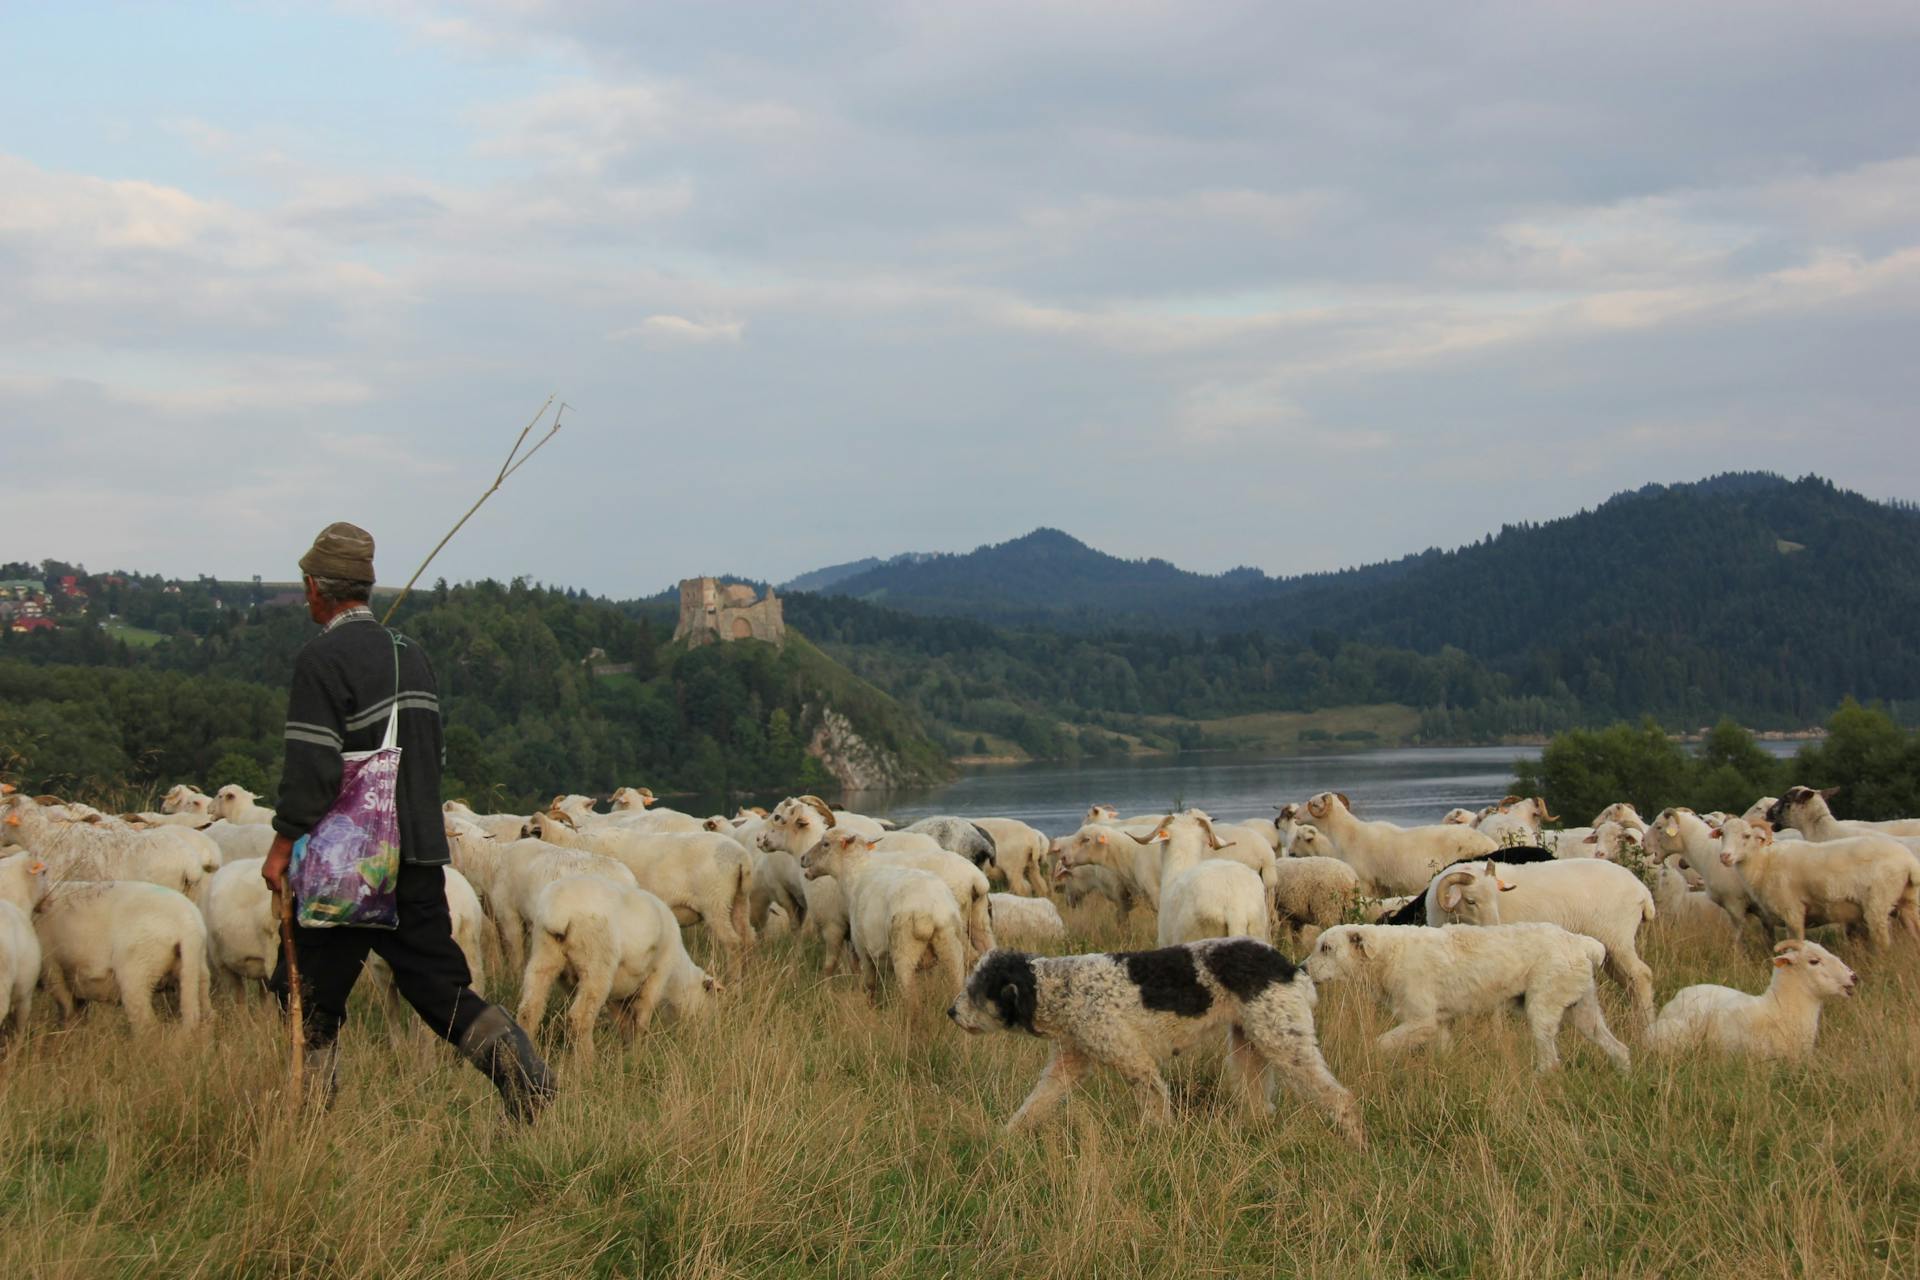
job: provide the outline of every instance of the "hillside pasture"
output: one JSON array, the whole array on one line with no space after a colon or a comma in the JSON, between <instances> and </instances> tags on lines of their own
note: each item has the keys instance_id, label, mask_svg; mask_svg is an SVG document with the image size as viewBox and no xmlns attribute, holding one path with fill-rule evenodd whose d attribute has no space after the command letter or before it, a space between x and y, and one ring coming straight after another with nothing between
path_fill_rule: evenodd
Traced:
<instances>
[{"instance_id":1,"label":"hillside pasture","mask_svg":"<svg viewBox=\"0 0 1920 1280\"><path fill-rule=\"evenodd\" d=\"M1640 1055L1624 1077L1569 1033L1563 1072L1536 1078L1518 1018L1468 1022L1449 1052L1389 1060L1372 1045L1388 1020L1364 990L1324 988L1317 1016L1330 1065L1360 1099L1372 1145L1358 1153L1284 1095L1275 1120L1249 1125L1220 1085L1217 1054L1194 1054L1168 1065L1179 1118L1163 1130L1144 1127L1128 1088L1099 1074L1037 1135L1010 1139L999 1128L1033 1083L1047 1048L1034 1038L962 1036L937 1004L869 1007L851 979L822 979L809 942L769 938L708 1020L655 1026L622 1053L604 1024L599 1060L582 1071L557 1050L565 1094L533 1130L506 1128L490 1088L435 1038L361 991L343 1043L343 1093L332 1113L295 1115L286 1106L284 1032L264 1001L223 1002L210 1035L132 1040L117 1009L95 1006L71 1027L57 1028L49 1000L0 1066L0 1274L41 1277L206 1275L383 1277L1252 1275L1530 1277L1583 1274L1910 1276L1920 1273L1920 962L1911 943L1877 962L1847 951L1862 977L1859 996L1832 1005L1815 1062L1774 1067L1708 1058L1666 1064ZM1646 947L1662 995L1706 979L1757 990L1768 971L1758 954L1733 956L1656 928ZM1144 912L1120 929L1103 903L1070 913L1070 951L1150 944ZM1633 1043L1618 990L1601 984L1610 1022Z\"/></svg>"}]
</instances>

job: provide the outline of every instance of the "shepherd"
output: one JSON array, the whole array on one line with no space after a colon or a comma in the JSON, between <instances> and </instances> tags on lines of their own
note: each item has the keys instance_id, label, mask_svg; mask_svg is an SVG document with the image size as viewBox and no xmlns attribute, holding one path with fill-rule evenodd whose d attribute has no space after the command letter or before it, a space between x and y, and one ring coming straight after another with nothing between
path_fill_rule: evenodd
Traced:
<instances>
[{"instance_id":1,"label":"shepherd","mask_svg":"<svg viewBox=\"0 0 1920 1280\"><path fill-rule=\"evenodd\" d=\"M354 524L340 522L323 529L300 561L310 617L324 629L299 652L294 668L287 710L284 763L274 824L276 834L261 874L277 896L287 890L293 850L328 814L341 792L345 753L375 750L385 740L401 748L395 794L399 836L396 927L293 926L293 961L299 980L308 1070L327 1099L337 1090L337 1041L351 992L370 951L388 962L401 995L424 1021L496 1085L509 1117L528 1122L554 1097L553 1076L510 1013L471 990L470 968L454 939L444 885L450 857L440 807L443 731L433 668L418 643L381 625L368 606L374 580L374 538ZM289 990L285 949L271 984L285 1004Z\"/></svg>"}]
</instances>

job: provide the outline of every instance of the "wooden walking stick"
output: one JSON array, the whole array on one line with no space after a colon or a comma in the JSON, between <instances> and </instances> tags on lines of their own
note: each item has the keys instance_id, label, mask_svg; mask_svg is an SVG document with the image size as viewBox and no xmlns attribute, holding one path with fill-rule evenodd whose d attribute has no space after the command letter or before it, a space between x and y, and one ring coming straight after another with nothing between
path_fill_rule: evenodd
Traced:
<instances>
[{"instance_id":1,"label":"wooden walking stick","mask_svg":"<svg viewBox=\"0 0 1920 1280\"><path fill-rule=\"evenodd\" d=\"M292 1042L291 1065L292 1090L296 1098L302 1094L305 1062L305 1044L302 989L294 937L293 899L290 889L284 886L274 894L289 992L289 1010Z\"/></svg>"},{"instance_id":2,"label":"wooden walking stick","mask_svg":"<svg viewBox=\"0 0 1920 1280\"><path fill-rule=\"evenodd\" d=\"M544 416L556 397L551 394L520 434L491 484L432 550L391 603L381 621L383 626L390 622L402 601L435 557L489 497L516 471L558 433L561 423L561 417L569 406L563 402L555 412L554 420L548 431L523 455L520 450L530 432Z\"/></svg>"}]
</instances>

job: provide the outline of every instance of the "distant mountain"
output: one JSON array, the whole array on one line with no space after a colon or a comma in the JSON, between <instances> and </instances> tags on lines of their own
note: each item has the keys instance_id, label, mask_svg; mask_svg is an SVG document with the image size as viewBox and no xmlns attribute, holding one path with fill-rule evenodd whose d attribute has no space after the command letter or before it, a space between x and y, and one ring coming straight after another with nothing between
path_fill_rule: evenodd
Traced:
<instances>
[{"instance_id":1,"label":"distant mountain","mask_svg":"<svg viewBox=\"0 0 1920 1280\"><path fill-rule=\"evenodd\" d=\"M1468 545L1340 572L1278 579L1247 569L1214 576L1191 573L1161 560L1119 560L1051 528L967 553L866 570L838 581L830 593L924 616L959 616L998 625L1092 633L1116 631L1259 632L1282 644L1359 643L1429 655L1457 649L1511 679L1514 693L1618 709L1761 705L1811 724L1841 697L1920 699L1920 507L1873 501L1812 476L1794 482L1769 473L1734 473L1687 484L1645 486L1559 520L1511 525Z\"/></svg>"},{"instance_id":2,"label":"distant mountain","mask_svg":"<svg viewBox=\"0 0 1920 1280\"><path fill-rule=\"evenodd\" d=\"M820 568L798 576L779 586L781 593L800 592L823 593L848 580L871 571L893 566L908 565L933 558L927 554L910 552L883 559L876 557L866 557L856 561Z\"/></svg>"},{"instance_id":3,"label":"distant mountain","mask_svg":"<svg viewBox=\"0 0 1920 1280\"><path fill-rule=\"evenodd\" d=\"M1056 529L1042 528L1008 542L981 547L969 553L898 558L833 581L828 594L849 596L898 610L930 616L963 616L1004 625L1061 625L1084 628L1120 622L1162 626L1218 600L1222 592L1244 593L1272 583L1260 570L1241 568L1216 576L1192 573L1159 559L1125 560L1099 551Z\"/></svg>"}]
</instances>

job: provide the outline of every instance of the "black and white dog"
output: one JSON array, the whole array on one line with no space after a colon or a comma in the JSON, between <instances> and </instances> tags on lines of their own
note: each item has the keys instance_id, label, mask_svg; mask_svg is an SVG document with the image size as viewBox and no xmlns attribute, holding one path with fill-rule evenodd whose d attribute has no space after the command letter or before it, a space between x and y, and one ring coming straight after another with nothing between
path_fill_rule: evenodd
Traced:
<instances>
[{"instance_id":1,"label":"black and white dog","mask_svg":"<svg viewBox=\"0 0 1920 1280\"><path fill-rule=\"evenodd\" d=\"M1228 1065L1256 1116L1272 1111L1270 1068L1298 1093L1318 1105L1350 1140L1364 1146L1364 1134L1353 1096L1333 1077L1318 1048L1312 1013L1316 998L1313 982L1276 949L1248 937L1206 940L1144 952L1042 957L998 949L981 958L948 1012L955 1023L970 1033L1018 1029L1053 1041L1053 1053L1031 1093L1008 1123L1009 1131L1034 1126L1061 1103L1074 1082L1096 1063L1111 1067L1136 1088L1151 1119L1171 1119L1171 1097L1157 1063L1221 1027L1229 1028Z\"/></svg>"}]
</instances>

